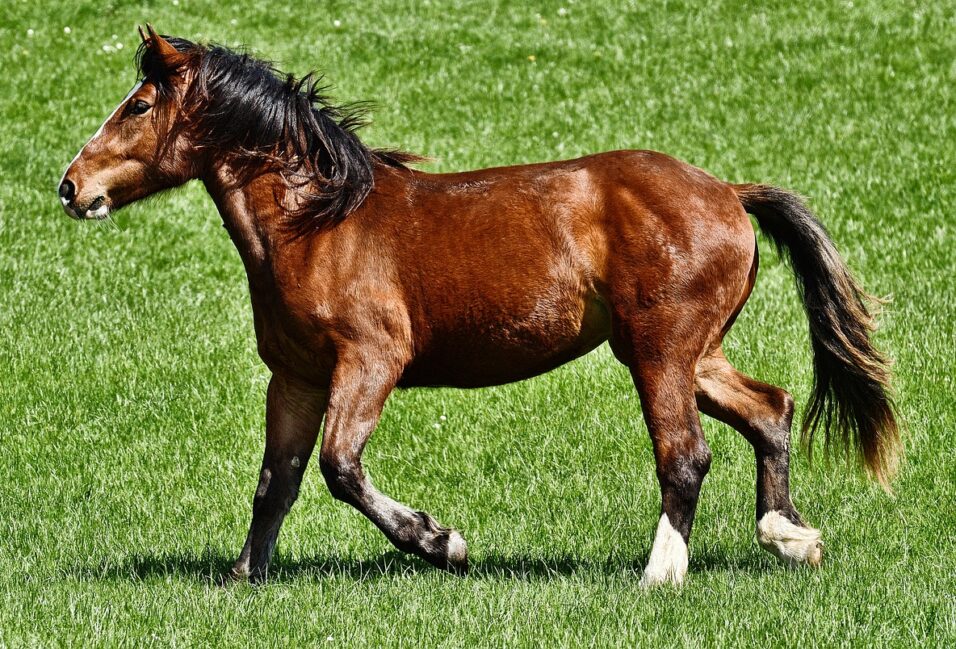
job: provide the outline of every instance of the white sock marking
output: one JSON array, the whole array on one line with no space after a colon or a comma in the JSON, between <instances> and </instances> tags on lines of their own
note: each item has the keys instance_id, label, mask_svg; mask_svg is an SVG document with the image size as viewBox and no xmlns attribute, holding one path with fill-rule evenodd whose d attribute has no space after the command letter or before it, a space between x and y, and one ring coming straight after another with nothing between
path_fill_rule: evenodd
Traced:
<instances>
[{"instance_id":1,"label":"white sock marking","mask_svg":"<svg viewBox=\"0 0 956 649\"><path fill-rule=\"evenodd\" d=\"M760 545L789 565L793 566L804 565L819 566L822 560L822 544L819 530L796 525L777 511L769 511L761 518L757 525L757 537Z\"/></svg>"},{"instance_id":2,"label":"white sock marking","mask_svg":"<svg viewBox=\"0 0 956 649\"><path fill-rule=\"evenodd\" d=\"M449 536L447 561L451 564L458 567L467 567L467 546L462 536L455 530L451 530Z\"/></svg>"},{"instance_id":3,"label":"white sock marking","mask_svg":"<svg viewBox=\"0 0 956 649\"><path fill-rule=\"evenodd\" d=\"M688 567L688 549L681 534L674 529L666 513L660 518L649 561L640 582L641 587L648 587L668 583L678 585L682 583Z\"/></svg>"}]
</instances>

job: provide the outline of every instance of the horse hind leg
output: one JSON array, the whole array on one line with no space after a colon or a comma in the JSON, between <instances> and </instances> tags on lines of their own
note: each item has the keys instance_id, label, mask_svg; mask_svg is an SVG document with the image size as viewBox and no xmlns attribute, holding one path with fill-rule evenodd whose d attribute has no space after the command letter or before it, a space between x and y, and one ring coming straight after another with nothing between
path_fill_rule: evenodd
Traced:
<instances>
[{"instance_id":1,"label":"horse hind leg","mask_svg":"<svg viewBox=\"0 0 956 649\"><path fill-rule=\"evenodd\" d=\"M616 357L629 368L641 401L642 412L652 441L661 496L660 516L649 558L640 583L643 588L665 584L680 585L687 574L689 556L688 546L701 488L711 462L711 453L704 438L694 397L694 364L698 354L696 344L683 337L668 335L671 331L681 329L683 324L666 319L672 311L620 311L610 345Z\"/></svg>"},{"instance_id":2,"label":"horse hind leg","mask_svg":"<svg viewBox=\"0 0 956 649\"><path fill-rule=\"evenodd\" d=\"M792 396L782 389L753 379L734 369L718 347L698 362L695 380L695 393L700 411L733 427L751 443L755 451L757 471L756 501L757 536L759 544L787 564L817 566L821 563L823 547L819 531L806 525L793 505L790 497L789 472L790 433L794 407Z\"/></svg>"},{"instance_id":3,"label":"horse hind leg","mask_svg":"<svg viewBox=\"0 0 956 649\"><path fill-rule=\"evenodd\" d=\"M704 438L694 401L690 372L677 363L660 366L649 363L632 366L632 374L640 396L645 420L653 443L658 479L661 491L661 513L648 563L641 580L641 585L645 587L667 583L682 584L688 565L688 546L701 486L711 464L711 452Z\"/></svg>"}]
</instances>

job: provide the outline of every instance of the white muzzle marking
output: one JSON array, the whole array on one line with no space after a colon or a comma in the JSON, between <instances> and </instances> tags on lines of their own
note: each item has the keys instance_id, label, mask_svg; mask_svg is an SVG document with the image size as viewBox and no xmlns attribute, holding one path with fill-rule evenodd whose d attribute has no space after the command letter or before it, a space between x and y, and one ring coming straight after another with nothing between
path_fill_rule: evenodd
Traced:
<instances>
[{"instance_id":1,"label":"white muzzle marking","mask_svg":"<svg viewBox=\"0 0 956 649\"><path fill-rule=\"evenodd\" d=\"M86 218L105 219L109 215L110 207L105 203L99 207L95 210L87 212Z\"/></svg>"}]
</instances>

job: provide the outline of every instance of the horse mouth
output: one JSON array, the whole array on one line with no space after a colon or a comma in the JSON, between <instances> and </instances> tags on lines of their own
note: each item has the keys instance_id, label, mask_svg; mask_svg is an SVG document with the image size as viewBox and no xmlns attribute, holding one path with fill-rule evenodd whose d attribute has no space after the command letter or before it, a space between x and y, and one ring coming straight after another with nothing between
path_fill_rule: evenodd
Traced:
<instances>
[{"instance_id":1,"label":"horse mouth","mask_svg":"<svg viewBox=\"0 0 956 649\"><path fill-rule=\"evenodd\" d=\"M105 197L101 195L95 198L87 208L87 212L94 212L105 204Z\"/></svg>"},{"instance_id":2,"label":"horse mouth","mask_svg":"<svg viewBox=\"0 0 956 649\"><path fill-rule=\"evenodd\" d=\"M86 208L85 218L100 219L105 219L109 214L110 209L105 196L100 195L94 199L92 203Z\"/></svg>"},{"instance_id":3,"label":"horse mouth","mask_svg":"<svg viewBox=\"0 0 956 649\"><path fill-rule=\"evenodd\" d=\"M64 208L68 215L77 220L102 220L107 218L110 213L110 206L106 197L102 195L95 198L91 203L84 208L81 208L62 199Z\"/></svg>"}]
</instances>

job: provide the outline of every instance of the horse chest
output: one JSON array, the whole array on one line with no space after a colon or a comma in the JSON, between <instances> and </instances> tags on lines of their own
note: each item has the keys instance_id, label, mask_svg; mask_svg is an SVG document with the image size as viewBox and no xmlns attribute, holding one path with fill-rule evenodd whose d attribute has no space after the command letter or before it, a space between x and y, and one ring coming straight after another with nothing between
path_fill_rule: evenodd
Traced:
<instances>
[{"instance_id":1,"label":"horse chest","mask_svg":"<svg viewBox=\"0 0 956 649\"><path fill-rule=\"evenodd\" d=\"M334 358L331 341L327 333L310 325L309 319L300 314L293 304L282 298L282 294L258 295L253 290L252 301L258 353L263 361L273 373L292 375L307 380L327 384L330 380Z\"/></svg>"}]
</instances>

